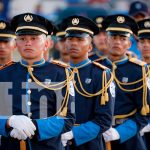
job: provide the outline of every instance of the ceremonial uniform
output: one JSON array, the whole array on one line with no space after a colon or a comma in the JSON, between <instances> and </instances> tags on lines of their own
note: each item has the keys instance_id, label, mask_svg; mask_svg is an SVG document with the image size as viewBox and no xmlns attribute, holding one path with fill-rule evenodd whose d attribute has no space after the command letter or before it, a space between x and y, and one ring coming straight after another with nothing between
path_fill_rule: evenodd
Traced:
<instances>
[{"instance_id":1,"label":"ceremonial uniform","mask_svg":"<svg viewBox=\"0 0 150 150\"><path fill-rule=\"evenodd\" d=\"M135 58L125 56L121 59L116 61L112 61L108 58L101 59L96 61L103 65L104 65L111 69L116 83L116 95L114 112L114 116L113 127L117 132L119 134L119 138L111 142L113 150L134 150L132 149L139 150L145 150L147 149L145 145L142 137L140 136L139 131L147 124L148 120L149 109L150 99L150 92L147 87L147 83L146 78L148 76L147 71L147 64ZM136 27L135 21L127 16L123 15L115 15L107 17L104 23L107 23L106 27L107 33L108 31L109 36L116 36L121 35L119 36L130 37L131 31L135 33ZM104 135L104 138L108 138L107 135ZM120 44L118 41L118 45Z\"/></svg>"},{"instance_id":2,"label":"ceremonial uniform","mask_svg":"<svg viewBox=\"0 0 150 150\"><path fill-rule=\"evenodd\" d=\"M149 19L144 19L138 22L139 29L138 32L138 36L139 42L141 45L141 49L143 61L147 62L145 61L149 60L150 56L149 45L150 47L150 19L148 18ZM142 132L142 136L145 137L147 148L148 149L150 149L150 143L149 145L150 135L150 119L148 125L143 128L141 132ZM148 64L149 74L149 76L148 85L150 91L150 64ZM149 63L148 61L147 63Z\"/></svg>"},{"instance_id":3,"label":"ceremonial uniform","mask_svg":"<svg viewBox=\"0 0 150 150\"><path fill-rule=\"evenodd\" d=\"M101 45L101 43L99 43L104 41L104 36L106 32L105 31L103 28L102 23L105 17L106 16L98 15L100 16L96 16L93 20L96 24L99 29L99 32L97 36L96 34L95 38L94 36L95 40L93 40L93 48L92 52L90 52L88 56L89 56L89 59L93 61L99 58L105 57L106 56L102 53L99 45ZM101 33L103 33L103 37L100 36L102 36ZM98 42L97 44L96 39L96 37ZM98 43L98 48L97 46ZM104 44L103 42L102 44Z\"/></svg>"},{"instance_id":4,"label":"ceremonial uniform","mask_svg":"<svg viewBox=\"0 0 150 150\"><path fill-rule=\"evenodd\" d=\"M27 138L25 146L27 150L50 150L61 150L63 149L60 138L61 133L65 132L71 129L71 128L74 123L75 116L73 111L71 111L71 106L74 102L74 90L72 86L70 88L70 82L71 78L70 73L66 65L54 61L50 63L42 59L39 61L35 62L31 65L28 64L28 62L22 59L19 63L15 63L5 68L0 71L1 78L0 80L2 89L5 88L6 93L4 94L11 95L11 99L4 99L4 105L9 101L12 105L12 110L11 107L8 115L23 115L27 116L31 118L36 127L36 132L32 139ZM48 33L53 31L53 27L51 23L43 17L29 13L25 13L17 16L13 18L12 23L13 27L16 28L16 34L21 35L28 35L33 34L35 35L43 33L47 35ZM2 147L3 150L20 150L20 141L16 139L9 137L9 133L10 133L12 128L4 130L6 125L7 118L2 120L2 124L3 128ZM11 87L7 88L7 83L10 83ZM1 112L3 116L6 116L5 112Z\"/></svg>"},{"instance_id":5,"label":"ceremonial uniform","mask_svg":"<svg viewBox=\"0 0 150 150\"><path fill-rule=\"evenodd\" d=\"M84 60L79 62L75 64L71 61L70 65L72 70L74 73L74 81L73 81L75 88L75 105L76 121L74 126L72 130L73 138L69 147L70 150L86 150L101 149L101 150L105 149L104 141L102 139L102 133L110 128L112 121L113 109L115 94L115 87L109 88L110 85L114 85L111 74L109 69L97 63L92 63L92 61L88 59L84 59ZM70 40L75 38L82 41L86 37L92 36L92 35L96 34L98 30L95 24L90 19L79 16L72 16L67 19L66 38L66 43ZM65 137L66 133L61 137Z\"/></svg>"}]
</instances>

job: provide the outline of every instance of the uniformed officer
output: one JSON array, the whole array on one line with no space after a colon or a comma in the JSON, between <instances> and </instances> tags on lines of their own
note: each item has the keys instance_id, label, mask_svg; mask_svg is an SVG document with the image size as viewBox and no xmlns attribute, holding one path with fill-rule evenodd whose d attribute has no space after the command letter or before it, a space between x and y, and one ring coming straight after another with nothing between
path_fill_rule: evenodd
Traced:
<instances>
[{"instance_id":1,"label":"uniformed officer","mask_svg":"<svg viewBox=\"0 0 150 150\"><path fill-rule=\"evenodd\" d=\"M141 49L140 48L142 55L142 60L146 62L148 64L149 70L149 78L147 78L148 85L149 91L150 89L150 17L149 19L145 19L138 22L139 29L138 32L138 36L139 42ZM150 149L150 145L149 143L150 137L150 133L146 133L149 132L150 132L150 122L149 120L149 124L142 129L141 132L142 136L145 132L146 143L147 145L147 149Z\"/></svg>"},{"instance_id":2,"label":"uniformed officer","mask_svg":"<svg viewBox=\"0 0 150 150\"><path fill-rule=\"evenodd\" d=\"M144 18L148 17L148 6L146 5L147 4L141 1L135 1L131 3L130 6L129 11L129 15L134 18L136 22L137 22L144 19ZM130 51L134 52L138 57L140 60L141 58L141 52L140 54L139 46L137 40L138 40L136 36L131 36L130 38L132 42L132 44L130 48Z\"/></svg>"},{"instance_id":3,"label":"uniformed officer","mask_svg":"<svg viewBox=\"0 0 150 150\"><path fill-rule=\"evenodd\" d=\"M57 40L56 47L59 51L60 53L60 61L61 61L68 64L70 61L70 57L65 45L66 38L65 37L66 32L65 31L65 25L62 23L66 20L63 20L62 22L57 25L57 29L56 36Z\"/></svg>"},{"instance_id":4,"label":"uniformed officer","mask_svg":"<svg viewBox=\"0 0 150 150\"><path fill-rule=\"evenodd\" d=\"M13 63L13 51L14 51L16 47L15 40L15 33L12 29L9 23L3 20L0 20L0 68L1 68L10 64Z\"/></svg>"},{"instance_id":5,"label":"uniformed officer","mask_svg":"<svg viewBox=\"0 0 150 150\"><path fill-rule=\"evenodd\" d=\"M71 131L66 133L62 134L62 142L66 145L67 140L72 140L73 144L69 146L70 150L88 150L99 149L103 150L104 148L102 137L102 133L109 129L111 125L113 112L113 105L115 94L115 89L114 84L112 81L112 77L109 69L97 63L95 63L88 59L88 52L92 49L92 45L91 41L93 36L99 33L99 30L95 23L91 20L82 16L71 16L66 21L67 25L66 32L66 47L70 55L71 62L70 65L74 73L74 78L75 94L76 94L75 99L75 103L76 123ZM109 88L110 84L112 88Z\"/></svg>"},{"instance_id":6,"label":"uniformed officer","mask_svg":"<svg viewBox=\"0 0 150 150\"><path fill-rule=\"evenodd\" d=\"M8 118L3 119L1 124L3 137L2 138L2 150L17 150L21 149L44 150L62 150L62 146L60 138L61 133L69 131L74 123L74 115L72 110L71 112L71 106L73 106L74 101L74 90L72 85L70 81L72 77L69 73L69 71L66 66L57 62L46 62L43 58L44 51L47 50L47 42L46 35L51 35L53 31L53 26L50 21L40 16L34 14L28 13L18 15L13 18L11 23L14 28L16 32L17 40L16 38L17 47L21 56L20 62L16 63L5 68L0 71L1 90L6 91L3 93L8 93L3 98L1 94L1 101L3 102L0 106L5 108L2 112L0 108L1 116L6 117L4 115L4 111L10 109L11 107L6 109L5 104L9 101L10 102L6 104L12 104L12 113L13 115ZM3 88L9 85L9 88ZM22 141L19 140L26 140L26 142Z\"/></svg>"},{"instance_id":7,"label":"uniformed officer","mask_svg":"<svg viewBox=\"0 0 150 150\"><path fill-rule=\"evenodd\" d=\"M92 60L92 61L97 59L101 57L105 57L105 55L107 55L108 48L106 43L106 39L107 35L106 37L106 32L103 27L102 25L103 19L104 21L105 16L100 15L96 17L92 20L97 24L97 25L99 29L99 33L93 37L93 41L94 47L92 51L92 52L89 53L89 59Z\"/></svg>"},{"instance_id":8,"label":"uniformed officer","mask_svg":"<svg viewBox=\"0 0 150 150\"><path fill-rule=\"evenodd\" d=\"M108 58L99 61L99 62L112 69L114 79L117 85L116 90L116 96L115 103L113 127L106 131L103 135L106 142L112 141L112 149L115 150L146 150L146 147L142 137L139 134L139 130L143 128L148 123L148 119L147 114L149 114L150 94L147 88L147 84L146 77L148 76L147 71L146 63L140 61L135 58L127 58L126 53L127 49L131 46L130 37L131 35L136 34L138 27L136 23L133 19L125 15L120 14L116 15L108 16L103 22L107 32L108 37L107 38L107 42L109 47Z\"/></svg>"}]
</instances>

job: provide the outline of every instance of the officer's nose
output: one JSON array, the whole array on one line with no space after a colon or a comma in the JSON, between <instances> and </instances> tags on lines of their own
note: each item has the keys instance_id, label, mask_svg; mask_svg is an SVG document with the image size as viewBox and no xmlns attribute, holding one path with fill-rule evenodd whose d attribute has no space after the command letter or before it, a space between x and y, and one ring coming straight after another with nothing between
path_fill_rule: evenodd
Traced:
<instances>
[{"instance_id":1,"label":"officer's nose","mask_svg":"<svg viewBox=\"0 0 150 150\"><path fill-rule=\"evenodd\" d=\"M27 46L31 46L32 44L31 45L31 40L27 39L26 40L25 46L26 45Z\"/></svg>"}]
</instances>

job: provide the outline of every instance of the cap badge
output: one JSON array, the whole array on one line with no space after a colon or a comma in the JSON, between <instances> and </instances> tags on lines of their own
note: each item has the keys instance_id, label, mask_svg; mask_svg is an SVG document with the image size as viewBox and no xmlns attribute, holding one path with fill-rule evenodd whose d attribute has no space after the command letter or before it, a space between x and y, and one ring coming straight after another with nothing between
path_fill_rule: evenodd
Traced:
<instances>
[{"instance_id":1,"label":"cap badge","mask_svg":"<svg viewBox=\"0 0 150 150\"><path fill-rule=\"evenodd\" d=\"M136 9L141 9L142 7L140 3L137 3L135 6Z\"/></svg>"},{"instance_id":2,"label":"cap badge","mask_svg":"<svg viewBox=\"0 0 150 150\"><path fill-rule=\"evenodd\" d=\"M79 23L79 19L77 18L73 18L72 21L73 26L74 25L78 25Z\"/></svg>"},{"instance_id":3,"label":"cap badge","mask_svg":"<svg viewBox=\"0 0 150 150\"><path fill-rule=\"evenodd\" d=\"M124 23L125 22L125 18L122 16L118 16L117 18L117 22L120 23Z\"/></svg>"},{"instance_id":4,"label":"cap badge","mask_svg":"<svg viewBox=\"0 0 150 150\"><path fill-rule=\"evenodd\" d=\"M150 28L150 21L146 21L144 24L145 29L146 28Z\"/></svg>"},{"instance_id":5,"label":"cap badge","mask_svg":"<svg viewBox=\"0 0 150 150\"><path fill-rule=\"evenodd\" d=\"M102 17L98 17L97 19L96 17L96 23L99 23L97 24L102 23L103 19Z\"/></svg>"},{"instance_id":6,"label":"cap badge","mask_svg":"<svg viewBox=\"0 0 150 150\"><path fill-rule=\"evenodd\" d=\"M0 24L0 29L5 29L6 28L6 24L2 22Z\"/></svg>"},{"instance_id":7,"label":"cap badge","mask_svg":"<svg viewBox=\"0 0 150 150\"><path fill-rule=\"evenodd\" d=\"M32 15L28 15L30 14L24 16L24 20L27 22L31 22L33 19Z\"/></svg>"}]
</instances>

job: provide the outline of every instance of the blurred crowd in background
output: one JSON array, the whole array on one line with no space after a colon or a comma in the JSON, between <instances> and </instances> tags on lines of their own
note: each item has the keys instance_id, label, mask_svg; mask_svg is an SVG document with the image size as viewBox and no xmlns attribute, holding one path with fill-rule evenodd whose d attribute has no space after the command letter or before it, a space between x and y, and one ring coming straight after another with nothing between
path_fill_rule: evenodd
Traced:
<instances>
[{"instance_id":1,"label":"blurred crowd in background","mask_svg":"<svg viewBox=\"0 0 150 150\"><path fill-rule=\"evenodd\" d=\"M107 16L113 14L122 14L131 15L131 10L134 11L134 7L130 10L131 3L132 3L136 0L0 0L0 19L3 19L9 21L14 16L21 13L29 12L37 14L43 16L52 21L56 24L62 21L62 19L75 14L80 15L91 18L92 19L96 17L97 16ZM52 47L51 46L50 56L51 56L55 59L59 58L59 54L56 47L54 46L55 44L55 37L53 37L53 41L54 43ZM140 0L140 1L145 3L148 9L147 13L150 17L150 0ZM19 60L19 55L16 53L14 58ZM140 56L140 52L138 51L134 51L138 56L139 58ZM139 10L141 6L136 5Z\"/></svg>"}]
</instances>

